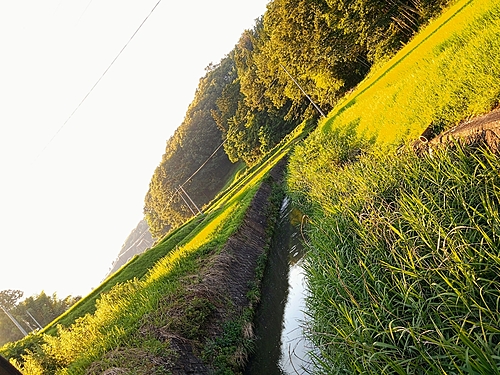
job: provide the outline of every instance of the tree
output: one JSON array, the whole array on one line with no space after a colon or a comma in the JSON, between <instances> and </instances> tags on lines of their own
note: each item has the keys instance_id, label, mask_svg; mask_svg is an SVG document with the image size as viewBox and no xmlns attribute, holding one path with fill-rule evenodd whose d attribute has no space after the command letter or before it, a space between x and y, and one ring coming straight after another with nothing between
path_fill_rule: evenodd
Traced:
<instances>
[{"instance_id":1,"label":"tree","mask_svg":"<svg viewBox=\"0 0 500 375\"><path fill-rule=\"evenodd\" d=\"M0 291L0 305L9 310L16 305L19 300L20 299L21 299L24 293L22 291L18 290L9 290L11 289L7 290Z\"/></svg>"},{"instance_id":2,"label":"tree","mask_svg":"<svg viewBox=\"0 0 500 375\"><path fill-rule=\"evenodd\" d=\"M39 294L26 298L24 301L18 302L23 295L23 292L16 290L5 290L0 292L0 302L21 326L25 331L29 332L39 328L38 323L43 327L51 322L63 313L81 298L69 296L63 299L59 299L55 293L50 297L43 291ZM0 345L21 339L23 335L21 332L5 313L0 311Z\"/></svg>"},{"instance_id":3,"label":"tree","mask_svg":"<svg viewBox=\"0 0 500 375\"><path fill-rule=\"evenodd\" d=\"M217 102L227 84L234 81L236 74L233 60L226 56L219 64L207 67L205 76L201 78L193 100L187 111L183 122L168 141L160 164L156 169L153 175L145 198L144 213L153 237L160 238L171 228L177 227L193 214L186 205L178 192L179 186L183 186L198 207L210 201L224 185L231 169L232 164L222 149L212 156L212 154L223 142L222 135L217 123L212 115L217 109ZM203 168L194 174L202 165ZM204 164L209 158L211 160Z\"/></svg>"}]
</instances>

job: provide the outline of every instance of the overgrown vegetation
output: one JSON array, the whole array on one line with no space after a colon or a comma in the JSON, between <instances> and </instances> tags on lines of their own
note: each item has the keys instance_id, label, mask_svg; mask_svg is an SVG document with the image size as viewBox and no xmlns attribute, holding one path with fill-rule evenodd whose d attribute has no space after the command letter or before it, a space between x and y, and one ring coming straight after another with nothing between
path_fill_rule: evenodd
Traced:
<instances>
[{"instance_id":1,"label":"overgrown vegetation","mask_svg":"<svg viewBox=\"0 0 500 375\"><path fill-rule=\"evenodd\" d=\"M433 132L438 132L469 116L490 111L499 101L500 73L497 56L500 27L500 6L494 1L482 0L458 3L414 40L381 70L375 72L352 93L304 143L296 148L290 163L289 188L294 200L308 216L308 238L307 273L309 290L308 308L311 319L309 333L317 348L315 364L318 373L339 374L499 374L500 342L499 302L500 298L498 243L499 239L499 157L484 148L455 144L419 157L400 144L415 140L430 124Z\"/></svg>"},{"instance_id":2,"label":"overgrown vegetation","mask_svg":"<svg viewBox=\"0 0 500 375\"><path fill-rule=\"evenodd\" d=\"M206 274L214 271L213 262L229 238L240 226L245 213L259 186L294 141L292 136L280 146L280 153L261 167L247 173L244 186L240 186L238 180L234 183L239 189L228 188L229 193L206 209L205 215L197 217L159 241L158 245L130 262L101 285L98 290L82 300L49 328L43 332L2 348L2 354L12 359L23 371L24 375L57 374L99 374L111 368L133 368L136 374L167 374L177 362L179 355L190 354L182 345L189 341L196 353L190 353L201 362L202 353L220 352L215 358L206 353L204 365L212 366L217 373L237 372L244 363L253 340L251 327L254 308L258 299L259 267L247 298L251 303L242 311L232 305L222 293L207 290L201 281ZM219 289L225 290L227 280L221 279ZM272 216L272 211L261 215ZM216 327L224 321L224 327ZM221 321L220 312L225 311ZM221 328L220 334L214 335Z\"/></svg>"},{"instance_id":3,"label":"overgrown vegetation","mask_svg":"<svg viewBox=\"0 0 500 375\"><path fill-rule=\"evenodd\" d=\"M431 374L444 373L498 374L500 327L498 301L500 297L500 261L498 257L500 192L500 159L487 150L457 147L452 150L435 152L420 159L411 153L403 156L368 154L355 163L323 174L324 184L329 186L328 194L320 193L319 207L306 209L310 216L309 249L307 267L309 287L313 293L307 302L313 318L311 334L322 355L318 363L327 373L402 374L427 373Z\"/></svg>"},{"instance_id":4,"label":"overgrown vegetation","mask_svg":"<svg viewBox=\"0 0 500 375\"><path fill-rule=\"evenodd\" d=\"M461 0L412 40L413 33L439 12L448 1L274 1L253 30L245 32L234 50L217 65L209 67L180 130L171 140L150 185L145 211L156 237L161 237L171 226L178 226L190 216L173 193L222 141L231 161L243 160L249 168L204 208L205 215L191 220L159 241L156 247L131 261L45 331L2 349L2 353L16 359L26 375L57 374L100 374L113 368L133 368L136 374L167 374L181 351L195 361L203 359L221 374L238 372L252 344L252 307L256 304L264 256L251 292L245 296L251 305L244 309L218 291L208 290L202 278L213 272L230 268L227 256L218 265L214 260L240 226L254 193L271 168L313 127L315 114L284 70L285 66L323 108L334 108L318 129L296 148L289 165L288 188L294 201L308 217L308 266L310 335L317 348L315 363L318 373L409 374L499 374L500 342L500 264L499 252L500 163L498 156L481 147L457 145L417 157L407 145L424 133L427 138L467 117L491 110L500 100L500 37L500 6L493 0ZM227 158L219 155L220 160L205 171L222 186L231 174ZM208 202L218 189L196 194L207 185L193 180L193 195L198 204ZM220 328L212 326L224 307L228 317ZM339 98L353 88L374 65L378 67L338 104ZM394 58L382 65L388 56L411 40Z\"/></svg>"},{"instance_id":5,"label":"overgrown vegetation","mask_svg":"<svg viewBox=\"0 0 500 375\"><path fill-rule=\"evenodd\" d=\"M223 210L219 210L207 216L201 229L183 244L174 248L163 257L142 277L115 284L110 291L100 294L94 312L79 318L67 328L61 325L57 327L57 335L43 334L43 343L38 343L31 351L21 356L22 366L25 374L69 373L76 374L83 373L92 363L101 359L100 368L105 365L102 361L106 362L105 354L115 349L138 350L146 357L169 357L169 347L162 341L147 333L141 334L141 328L144 324L144 318L158 309L159 304L164 303L170 296L172 301L179 301L174 296L180 296L192 281L187 275L196 275L204 259L222 246L230 235L237 228L253 194L251 189L246 195ZM203 333L195 320L189 333L190 336ZM139 373L147 374L162 373L143 369ZM192 318L203 309L198 309L194 304ZM174 322L175 326L183 330L187 327Z\"/></svg>"}]
</instances>

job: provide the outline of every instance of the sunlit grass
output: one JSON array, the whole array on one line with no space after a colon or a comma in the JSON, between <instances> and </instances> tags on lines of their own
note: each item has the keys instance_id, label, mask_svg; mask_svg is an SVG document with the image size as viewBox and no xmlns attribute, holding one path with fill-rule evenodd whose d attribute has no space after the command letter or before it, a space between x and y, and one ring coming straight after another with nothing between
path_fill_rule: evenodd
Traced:
<instances>
[{"instance_id":1,"label":"sunlit grass","mask_svg":"<svg viewBox=\"0 0 500 375\"><path fill-rule=\"evenodd\" d=\"M116 284L106 293L101 293L95 304L95 311L79 318L67 327L57 325L57 334L53 335L43 334L43 345L36 349L36 353L24 355L25 365L22 367L25 375L39 375L43 373L64 374L83 374L88 366L112 348L145 345L135 335L142 318L156 309L159 301L167 295L180 294L185 286L182 280L183 275L196 273L202 263L201 259L218 250L238 227L258 185L256 180L254 186L249 186L241 192L240 199L225 207L206 215L202 223L198 225L192 236L187 235L188 240L171 249L152 267L142 276L133 278ZM46 372L40 372L42 368Z\"/></svg>"},{"instance_id":2,"label":"sunlit grass","mask_svg":"<svg viewBox=\"0 0 500 375\"><path fill-rule=\"evenodd\" d=\"M56 334L56 325L68 326L84 315L95 311L96 301L100 295L109 291L117 284L126 282L135 278L142 278L154 264L171 250L187 241L204 227L200 216L171 232L154 247L146 252L133 258L112 275L106 279L88 295L82 299L70 309L42 330L40 333Z\"/></svg>"},{"instance_id":3,"label":"sunlit grass","mask_svg":"<svg viewBox=\"0 0 500 375\"><path fill-rule=\"evenodd\" d=\"M438 132L468 117L489 111L498 103L500 92L500 61L497 57L500 47L500 4L493 0L482 0L470 1L462 0L422 32L385 65L371 74L358 88L333 110L328 119L323 125L325 132L330 129L356 125L359 133L368 137L377 136L377 143L398 144L405 140L418 138L429 126Z\"/></svg>"},{"instance_id":4,"label":"sunlit grass","mask_svg":"<svg viewBox=\"0 0 500 375\"><path fill-rule=\"evenodd\" d=\"M206 210L204 216L199 216L160 241L157 245L141 256L134 259L107 280L89 297L83 299L85 303L77 306L59 321L68 322L64 325L54 325L49 335L45 330L34 345L28 346L34 353L23 354L23 364L19 364L25 375L58 374L83 374L92 363L99 360L111 349L122 347L137 347L146 348L152 345L155 350L160 350L164 356L172 355L167 347L155 339L136 335L142 319L158 309L158 304L168 296L181 296L187 287L185 276L198 274L205 258L216 253L239 226L254 194L270 170L287 152L293 139L291 135L259 166L247 172L240 182L235 184ZM7 352L17 352L23 348L22 341L15 350L7 348ZM295 135L299 137L303 128L299 128Z\"/></svg>"},{"instance_id":5,"label":"sunlit grass","mask_svg":"<svg viewBox=\"0 0 500 375\"><path fill-rule=\"evenodd\" d=\"M297 146L290 161L288 184L294 202L307 215L309 252L306 263L309 289L308 310L311 317L309 332L317 349L315 361L317 373L327 374L500 374L500 368L500 225L500 158L486 150L454 146L420 158L399 147L418 138L428 126L436 133L468 117L488 111L498 104L500 89L500 3L489 0L461 1L420 34L380 70L376 71L332 111L328 119L301 145Z\"/></svg>"},{"instance_id":6,"label":"sunlit grass","mask_svg":"<svg viewBox=\"0 0 500 375\"><path fill-rule=\"evenodd\" d=\"M234 215L237 207L235 203L233 203L213 219L190 241L186 244L172 251L158 262L154 267L150 269L145 278L145 283L151 283L164 276L184 257L188 254L195 251L213 241L216 234L220 232L222 225L227 224L232 215Z\"/></svg>"}]
</instances>

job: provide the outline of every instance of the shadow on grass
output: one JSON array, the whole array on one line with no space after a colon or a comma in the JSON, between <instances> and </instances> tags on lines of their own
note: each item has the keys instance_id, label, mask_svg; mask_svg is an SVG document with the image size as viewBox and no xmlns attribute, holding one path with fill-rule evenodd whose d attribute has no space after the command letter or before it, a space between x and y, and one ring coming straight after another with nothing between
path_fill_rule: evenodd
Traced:
<instances>
[{"instance_id":1,"label":"shadow on grass","mask_svg":"<svg viewBox=\"0 0 500 375\"><path fill-rule=\"evenodd\" d=\"M469 5L473 2L473 0L469 0L465 3L443 22L418 43L393 62L392 64L383 69L383 72L367 86L361 90L351 99L347 103L343 105L327 120L323 126L323 131L327 132L332 130L334 122L340 115L356 103L356 99L369 90L385 77L405 60L409 56L413 53L446 25L450 22Z\"/></svg>"}]
</instances>

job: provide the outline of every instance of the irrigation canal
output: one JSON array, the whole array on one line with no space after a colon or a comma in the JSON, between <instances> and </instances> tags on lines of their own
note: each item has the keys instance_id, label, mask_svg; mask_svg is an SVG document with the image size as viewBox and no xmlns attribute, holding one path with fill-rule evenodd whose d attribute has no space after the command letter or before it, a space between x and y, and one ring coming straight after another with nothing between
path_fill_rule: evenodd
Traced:
<instances>
[{"instance_id":1,"label":"irrigation canal","mask_svg":"<svg viewBox=\"0 0 500 375\"><path fill-rule=\"evenodd\" d=\"M282 375L305 374L309 365L308 353L310 346L304 336L302 328L306 319L304 314L306 292L303 265L304 249L301 240L300 229L294 217L297 217L297 212L292 209L288 197L283 202L281 209L279 225L273 239L263 280L261 303L256 314L255 328L257 337L256 350L247 367L245 375Z\"/></svg>"}]
</instances>

